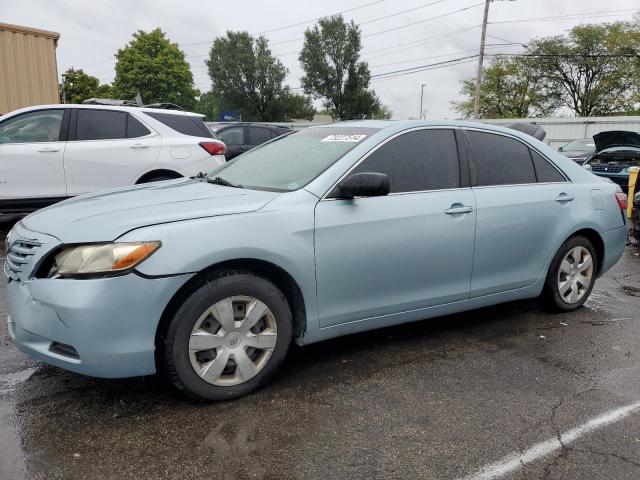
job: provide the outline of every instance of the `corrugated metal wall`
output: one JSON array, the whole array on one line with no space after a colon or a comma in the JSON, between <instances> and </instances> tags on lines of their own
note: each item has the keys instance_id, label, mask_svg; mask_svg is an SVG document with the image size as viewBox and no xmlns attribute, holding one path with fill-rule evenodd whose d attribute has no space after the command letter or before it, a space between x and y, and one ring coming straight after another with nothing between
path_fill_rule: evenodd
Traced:
<instances>
[{"instance_id":1,"label":"corrugated metal wall","mask_svg":"<svg viewBox=\"0 0 640 480\"><path fill-rule=\"evenodd\" d=\"M35 105L59 103L58 88L58 76L55 50L59 34L51 32L13 25L0 23L0 115L4 114L19 108Z\"/></svg>"},{"instance_id":2,"label":"corrugated metal wall","mask_svg":"<svg viewBox=\"0 0 640 480\"><path fill-rule=\"evenodd\" d=\"M603 131L618 130L622 130L640 132L640 116L621 116L617 117L599 117L555 118L504 119L494 120L483 120L483 122L499 125L511 123L535 123L545 129L547 135L544 142L555 148L562 146L573 140L585 138L590 138L595 134Z\"/></svg>"}]
</instances>

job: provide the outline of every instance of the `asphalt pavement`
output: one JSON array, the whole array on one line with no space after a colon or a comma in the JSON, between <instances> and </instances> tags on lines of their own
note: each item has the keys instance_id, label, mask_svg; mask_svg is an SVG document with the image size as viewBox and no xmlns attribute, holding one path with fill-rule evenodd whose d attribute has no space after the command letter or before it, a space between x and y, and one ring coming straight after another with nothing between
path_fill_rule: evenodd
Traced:
<instances>
[{"instance_id":1,"label":"asphalt pavement","mask_svg":"<svg viewBox=\"0 0 640 480\"><path fill-rule=\"evenodd\" d=\"M584 308L569 314L548 314L534 301L512 303L437 319L340 338L291 351L280 373L261 391L236 401L200 405L183 399L157 377L116 380L89 379L30 359L17 350L7 334L5 293L0 291L0 480L9 479L409 479L547 478L552 479L640 479L640 250L629 246L621 262L597 282L594 292ZM6 279L0 274L0 290L5 290Z\"/></svg>"}]
</instances>

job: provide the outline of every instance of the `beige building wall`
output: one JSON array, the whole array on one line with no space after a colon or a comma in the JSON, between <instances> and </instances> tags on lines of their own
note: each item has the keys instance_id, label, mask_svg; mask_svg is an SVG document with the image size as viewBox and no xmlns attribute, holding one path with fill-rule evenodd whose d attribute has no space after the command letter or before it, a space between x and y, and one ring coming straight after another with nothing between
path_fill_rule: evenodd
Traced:
<instances>
[{"instance_id":1,"label":"beige building wall","mask_svg":"<svg viewBox=\"0 0 640 480\"><path fill-rule=\"evenodd\" d=\"M58 33L3 23L0 22L0 115L4 114L22 107L44 104L59 104L58 85L58 77L56 55L56 48L59 37Z\"/></svg>"}]
</instances>

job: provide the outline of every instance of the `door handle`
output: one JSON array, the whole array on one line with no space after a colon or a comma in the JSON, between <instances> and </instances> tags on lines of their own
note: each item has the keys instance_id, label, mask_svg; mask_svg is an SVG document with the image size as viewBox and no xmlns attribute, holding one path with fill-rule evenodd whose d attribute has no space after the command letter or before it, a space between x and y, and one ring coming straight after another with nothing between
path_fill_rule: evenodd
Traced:
<instances>
[{"instance_id":1,"label":"door handle","mask_svg":"<svg viewBox=\"0 0 640 480\"><path fill-rule=\"evenodd\" d=\"M574 200L576 198L573 196L562 193L555 199L555 200L560 203L570 202Z\"/></svg>"},{"instance_id":2,"label":"door handle","mask_svg":"<svg viewBox=\"0 0 640 480\"><path fill-rule=\"evenodd\" d=\"M38 150L38 152L43 153L50 153L59 152L60 150L61 149L57 149L48 147L43 147L43 148Z\"/></svg>"},{"instance_id":3,"label":"door handle","mask_svg":"<svg viewBox=\"0 0 640 480\"><path fill-rule=\"evenodd\" d=\"M452 215L469 213L473 211L473 207L460 204L453 204L450 208L444 211L445 214Z\"/></svg>"},{"instance_id":4,"label":"door handle","mask_svg":"<svg viewBox=\"0 0 640 480\"><path fill-rule=\"evenodd\" d=\"M143 144L137 143L132 145L131 144L130 148L140 149L145 148L149 148L149 145L147 144Z\"/></svg>"}]
</instances>

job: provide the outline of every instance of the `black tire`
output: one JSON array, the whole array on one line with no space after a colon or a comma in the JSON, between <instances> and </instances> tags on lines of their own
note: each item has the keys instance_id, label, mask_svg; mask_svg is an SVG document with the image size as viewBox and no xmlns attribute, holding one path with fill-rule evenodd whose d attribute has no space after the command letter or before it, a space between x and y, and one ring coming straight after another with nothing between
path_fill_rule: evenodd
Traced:
<instances>
[{"instance_id":1,"label":"black tire","mask_svg":"<svg viewBox=\"0 0 640 480\"><path fill-rule=\"evenodd\" d=\"M562 245L556 254L550 266L543 291L542 298L547 307L553 311L562 312L567 312L575 310L581 307L588 298L594 286L597 274L598 257L595 249L591 241L587 238L581 235L577 235L570 238ZM558 282L561 263L567 254L576 247L582 247L587 249L592 258L593 270L591 276L591 281L586 291L578 301L569 304L560 294Z\"/></svg>"},{"instance_id":2,"label":"black tire","mask_svg":"<svg viewBox=\"0 0 640 480\"><path fill-rule=\"evenodd\" d=\"M145 179L139 182L139 184L143 184L162 181L170 180L175 179L180 177L175 177L167 175L156 175Z\"/></svg>"},{"instance_id":3,"label":"black tire","mask_svg":"<svg viewBox=\"0 0 640 480\"><path fill-rule=\"evenodd\" d=\"M171 383L179 390L192 398L200 400L229 400L245 395L261 387L275 373L287 354L292 338L292 314L286 298L278 288L267 280L250 272L230 270L211 273L186 299L167 325L165 333L161 338L160 366ZM192 366L189 356L189 339L196 322L206 310L217 302L232 296L250 296L264 303L271 311L275 320L277 331L276 345L266 363L256 375L243 383L227 386L214 385L201 378Z\"/></svg>"}]
</instances>

